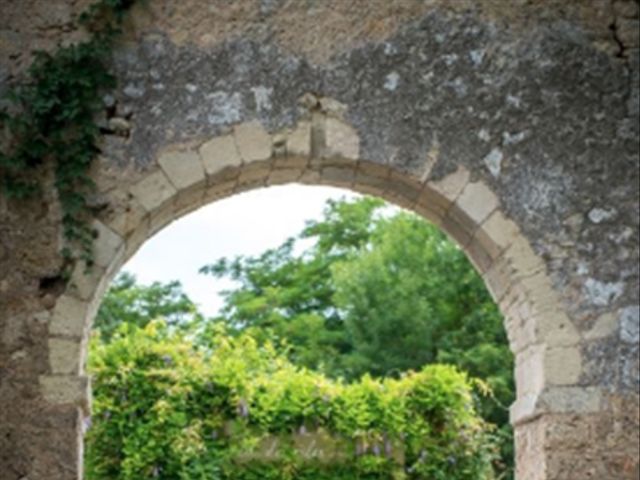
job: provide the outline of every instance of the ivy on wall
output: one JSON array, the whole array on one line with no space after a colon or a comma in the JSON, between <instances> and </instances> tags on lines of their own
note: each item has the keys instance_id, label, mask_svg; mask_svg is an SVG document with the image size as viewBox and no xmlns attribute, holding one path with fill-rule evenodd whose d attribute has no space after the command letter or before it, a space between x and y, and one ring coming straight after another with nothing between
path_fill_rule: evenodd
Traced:
<instances>
[{"instance_id":1,"label":"ivy on wall","mask_svg":"<svg viewBox=\"0 0 640 480\"><path fill-rule=\"evenodd\" d=\"M87 266L91 266L93 258L92 249L94 233L88 224L92 213L86 197L96 186L88 174L89 167L99 152L97 145L101 133L95 117L102 107L102 94L116 85L115 77L109 72L109 63L115 40L120 33L123 17L136 0L100 0L79 17L79 22L90 34L86 41L61 47L51 53L42 51L36 52L25 83L12 88L7 95L9 106L0 112L0 127L5 131L0 153L0 186L6 197L20 199L37 196L42 189L41 180L44 170L49 164L55 174L55 185L62 212L62 222L65 245L61 253L66 259L77 258L84 260Z\"/></svg>"},{"instance_id":2,"label":"ivy on wall","mask_svg":"<svg viewBox=\"0 0 640 480\"><path fill-rule=\"evenodd\" d=\"M102 343L96 335L90 349L89 370L93 377L93 418L86 437L86 475L89 480L187 479L246 480L391 480L492 480L491 462L497 454L490 427L477 414L472 393L474 383L453 367L433 364L417 372L408 372L398 379L377 380L366 376L351 385L329 379L319 373L296 367L270 345L261 346L250 336L230 337L223 328L217 329L206 342L195 332L176 331L160 320L141 328L125 324L109 343ZM309 450L310 439L317 443Z\"/></svg>"}]
</instances>

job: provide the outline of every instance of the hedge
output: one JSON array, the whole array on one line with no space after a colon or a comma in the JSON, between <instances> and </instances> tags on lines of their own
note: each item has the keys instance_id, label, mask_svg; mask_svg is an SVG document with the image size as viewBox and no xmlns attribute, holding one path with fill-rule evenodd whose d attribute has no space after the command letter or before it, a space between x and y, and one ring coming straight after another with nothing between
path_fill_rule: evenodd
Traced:
<instances>
[{"instance_id":1,"label":"hedge","mask_svg":"<svg viewBox=\"0 0 640 480\"><path fill-rule=\"evenodd\" d=\"M183 480L280 480L297 479L330 480L379 479L481 480L493 478L491 463L496 454L491 427L478 416L474 407L473 381L451 366L431 365L395 379L373 379L367 376L352 384L327 379L323 375L293 366L273 345L260 346L249 336L233 337L220 328L204 348L195 334L173 331L161 321L155 321L144 328L125 326L108 345L93 338L88 369L93 374L94 414L86 438L86 478L93 480L137 480L142 479Z\"/></svg>"}]
</instances>

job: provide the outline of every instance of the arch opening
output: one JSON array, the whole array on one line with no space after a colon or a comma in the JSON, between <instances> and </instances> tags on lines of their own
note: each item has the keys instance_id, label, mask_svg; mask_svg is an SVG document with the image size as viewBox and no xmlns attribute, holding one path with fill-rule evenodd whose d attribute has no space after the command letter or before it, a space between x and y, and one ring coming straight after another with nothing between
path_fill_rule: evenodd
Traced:
<instances>
[{"instance_id":1,"label":"arch opening","mask_svg":"<svg viewBox=\"0 0 640 480\"><path fill-rule=\"evenodd\" d=\"M113 199L113 207L94 223L98 234L94 267L88 275L83 265L77 265L68 290L58 301L52 314L49 345L51 374L40 378L45 398L55 403L78 405L89 415L89 384L84 368L90 324L106 288L116 273L147 239L174 220L206 204L251 189L294 182L315 185L329 185L379 197L416 213L439 227L462 248L477 270L504 316L510 347L515 356L517 400L511 408L511 423L523 432L561 396L567 409L571 408L571 397L579 395L590 408L597 408L599 392L574 388L581 371L578 335L560 308L542 262L535 254L515 223L501 210L498 198L483 182L474 180L464 167L436 180L358 159L358 139L353 128L336 119L323 134L326 143L319 147L313 139L312 125L304 123L289 131L269 135L257 121L236 126L231 133L205 141L195 147L173 146L160 154L157 167L144 172L129 185L104 192ZM524 452L532 439L515 436L519 456L530 455L531 451Z\"/></svg>"}]
</instances>

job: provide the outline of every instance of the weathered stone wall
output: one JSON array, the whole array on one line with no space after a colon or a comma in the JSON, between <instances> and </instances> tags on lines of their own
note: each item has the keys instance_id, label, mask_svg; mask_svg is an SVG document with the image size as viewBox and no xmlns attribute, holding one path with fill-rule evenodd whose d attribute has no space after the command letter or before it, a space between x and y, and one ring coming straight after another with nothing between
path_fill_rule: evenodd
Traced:
<instances>
[{"instance_id":1,"label":"weathered stone wall","mask_svg":"<svg viewBox=\"0 0 640 480\"><path fill-rule=\"evenodd\" d=\"M121 86L105 98L103 153L93 171L99 191L91 200L97 209L96 267L88 277L79 264L68 288L59 278L60 214L52 187L42 199L20 202L0 201L0 470L3 479L74 479L81 476L83 418L89 415L88 382L82 370L86 333L100 295L119 266L155 231L194 208L246 189L293 181L336 185L381 196L416 211L439 225L468 252L505 314L510 341L517 358L518 399L511 412L516 428L518 480L585 479L635 479L638 475L638 394L639 60L638 2L634 0L553 1L459 0L340 1L294 0L183 1L157 0L136 8L112 62ZM87 1L0 1L0 91L21 78L33 47L46 48L84 37L72 22Z\"/></svg>"}]
</instances>

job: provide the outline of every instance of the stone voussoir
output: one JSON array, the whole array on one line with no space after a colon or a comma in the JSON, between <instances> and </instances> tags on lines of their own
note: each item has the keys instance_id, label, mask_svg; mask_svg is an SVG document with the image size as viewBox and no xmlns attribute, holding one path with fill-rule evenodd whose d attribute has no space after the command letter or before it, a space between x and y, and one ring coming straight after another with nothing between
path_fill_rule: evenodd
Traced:
<instances>
[{"instance_id":1,"label":"stone voussoir","mask_svg":"<svg viewBox=\"0 0 640 480\"><path fill-rule=\"evenodd\" d=\"M272 157L272 137L266 130L259 121L256 120L244 123L235 126L233 131L236 147L245 165L255 161L265 161Z\"/></svg>"},{"instance_id":2,"label":"stone voussoir","mask_svg":"<svg viewBox=\"0 0 640 480\"><path fill-rule=\"evenodd\" d=\"M232 134L227 134L212 139L206 142L200 147L199 152L207 175L213 175L228 167L237 167L241 165L242 159L239 152Z\"/></svg>"},{"instance_id":3,"label":"stone voussoir","mask_svg":"<svg viewBox=\"0 0 640 480\"><path fill-rule=\"evenodd\" d=\"M455 201L459 208L465 212L478 226L493 212L498 208L499 202L497 197L486 185L481 182L473 182L466 185Z\"/></svg>"},{"instance_id":4,"label":"stone voussoir","mask_svg":"<svg viewBox=\"0 0 640 480\"><path fill-rule=\"evenodd\" d=\"M105 268L109 266L122 254L124 247L124 242L122 237L103 223L98 220L93 220L92 227L96 233L93 252L94 260L94 264L101 268Z\"/></svg>"},{"instance_id":5,"label":"stone voussoir","mask_svg":"<svg viewBox=\"0 0 640 480\"><path fill-rule=\"evenodd\" d=\"M79 375L81 372L81 350L82 352L81 340L77 339L60 338L52 337L48 339L49 357L49 362L52 374L68 374Z\"/></svg>"},{"instance_id":6,"label":"stone voussoir","mask_svg":"<svg viewBox=\"0 0 640 480\"><path fill-rule=\"evenodd\" d=\"M183 151L178 150L176 151L167 151L160 155L158 159L158 163L171 183L175 186L177 190L182 190L205 180L205 171L199 154L191 150Z\"/></svg>"},{"instance_id":7,"label":"stone voussoir","mask_svg":"<svg viewBox=\"0 0 640 480\"><path fill-rule=\"evenodd\" d=\"M131 192L147 212L152 212L163 203L175 195L177 191L165 174L163 170L158 170L146 176L141 180L130 188Z\"/></svg>"},{"instance_id":8,"label":"stone voussoir","mask_svg":"<svg viewBox=\"0 0 640 480\"><path fill-rule=\"evenodd\" d=\"M85 331L88 323L89 303L74 297L67 294L58 298L51 317L49 328L50 335L62 335L77 338L81 338L85 335Z\"/></svg>"},{"instance_id":9,"label":"stone voussoir","mask_svg":"<svg viewBox=\"0 0 640 480\"><path fill-rule=\"evenodd\" d=\"M324 131L325 147L322 156L328 158L336 157L354 160L358 160L360 153L360 140L356 130L345 122L331 117L327 117L324 122Z\"/></svg>"}]
</instances>

